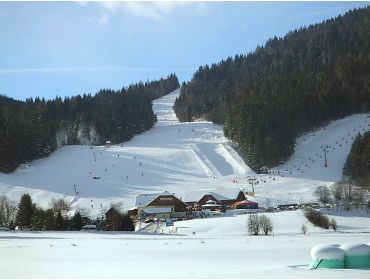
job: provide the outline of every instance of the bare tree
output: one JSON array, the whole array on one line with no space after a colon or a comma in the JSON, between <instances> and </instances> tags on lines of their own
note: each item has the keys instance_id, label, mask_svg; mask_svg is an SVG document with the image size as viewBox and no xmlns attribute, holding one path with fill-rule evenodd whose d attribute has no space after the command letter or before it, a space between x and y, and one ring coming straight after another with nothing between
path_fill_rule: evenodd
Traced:
<instances>
[{"instance_id":1,"label":"bare tree","mask_svg":"<svg viewBox=\"0 0 370 280\"><path fill-rule=\"evenodd\" d=\"M353 204L354 204L356 209L358 210L359 208L362 209L362 204L364 203L365 197L365 190L359 187L355 187L357 188L353 188Z\"/></svg>"},{"instance_id":2,"label":"bare tree","mask_svg":"<svg viewBox=\"0 0 370 280\"><path fill-rule=\"evenodd\" d=\"M272 222L270 218L264 215L260 215L262 216L259 216L259 226L261 230L262 230L265 235L269 235L267 234L272 233L273 227L273 226Z\"/></svg>"},{"instance_id":3,"label":"bare tree","mask_svg":"<svg viewBox=\"0 0 370 280\"><path fill-rule=\"evenodd\" d=\"M110 208L114 208L118 211L122 213L123 213L124 207L124 202L122 201L117 201L119 202L110 203Z\"/></svg>"},{"instance_id":4,"label":"bare tree","mask_svg":"<svg viewBox=\"0 0 370 280\"><path fill-rule=\"evenodd\" d=\"M247 225L249 234L254 235L258 235L260 230L259 225L259 218L257 214L250 214L248 218L248 220Z\"/></svg>"},{"instance_id":5,"label":"bare tree","mask_svg":"<svg viewBox=\"0 0 370 280\"><path fill-rule=\"evenodd\" d=\"M333 217L330 221L330 226L335 232L337 228L337 223L335 219Z\"/></svg>"},{"instance_id":6,"label":"bare tree","mask_svg":"<svg viewBox=\"0 0 370 280\"><path fill-rule=\"evenodd\" d=\"M17 203L13 201L11 201L4 195L2 196L0 196L0 225L8 226L9 227L15 220L16 215L17 211Z\"/></svg>"},{"instance_id":7,"label":"bare tree","mask_svg":"<svg viewBox=\"0 0 370 280\"><path fill-rule=\"evenodd\" d=\"M62 212L60 213L66 212L70 210L70 206L68 202L62 198L58 199L55 199L53 198L50 203L50 207L53 211L55 213Z\"/></svg>"},{"instance_id":8,"label":"bare tree","mask_svg":"<svg viewBox=\"0 0 370 280\"><path fill-rule=\"evenodd\" d=\"M343 187L341 183L340 182L333 184L331 187L331 193L333 197L337 207L337 211L338 211L340 202L342 201L343 197Z\"/></svg>"},{"instance_id":9,"label":"bare tree","mask_svg":"<svg viewBox=\"0 0 370 280\"><path fill-rule=\"evenodd\" d=\"M351 209L351 205L353 201L354 197L354 187L351 182L347 182L349 181L343 183L343 193L344 201L346 209L346 210L350 210Z\"/></svg>"},{"instance_id":10,"label":"bare tree","mask_svg":"<svg viewBox=\"0 0 370 280\"><path fill-rule=\"evenodd\" d=\"M301 227L301 232L304 234L306 234L308 230L307 226L303 224Z\"/></svg>"},{"instance_id":11,"label":"bare tree","mask_svg":"<svg viewBox=\"0 0 370 280\"><path fill-rule=\"evenodd\" d=\"M326 186L318 186L314 192L315 196L319 199L319 201L325 204L329 203L330 201L330 191L328 187Z\"/></svg>"}]
</instances>

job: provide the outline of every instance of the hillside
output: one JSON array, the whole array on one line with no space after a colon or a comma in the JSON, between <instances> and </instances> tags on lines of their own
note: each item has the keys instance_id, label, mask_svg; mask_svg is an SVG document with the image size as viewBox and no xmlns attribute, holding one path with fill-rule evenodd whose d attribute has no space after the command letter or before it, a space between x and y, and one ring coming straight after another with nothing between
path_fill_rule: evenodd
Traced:
<instances>
[{"instance_id":1,"label":"hillside","mask_svg":"<svg viewBox=\"0 0 370 280\"><path fill-rule=\"evenodd\" d=\"M221 126L205 121L181 123L177 119L172 107L175 100L181 92L177 90L153 102L153 108L158 120L152 129L134 137L130 141L107 148L103 146L96 146L92 149L88 146L67 146L59 149L46 158L35 161L26 169L18 168L13 174L0 174L0 194L4 194L17 201L22 193L29 192L34 200L42 206L47 206L51 199L63 197L70 201L73 208L85 208L94 215L98 215L110 206L111 202L124 202L124 209L132 208L136 195L140 193L167 190L181 197L189 190L238 187L250 191L251 187L248 183L248 176L257 176L260 183L255 187L256 195L253 199L258 201L263 206L275 205L282 203L312 201L312 192L317 185L328 184L341 179L342 168L351 146L352 140L349 136L357 134L359 130L370 128L368 114L356 115L331 123L324 129L317 131L313 137L310 133L298 140L297 151L287 163L279 167L280 175L257 175L245 164L224 136ZM323 143L335 145L336 152L328 153L328 167L324 169L320 148ZM343 147L336 147L336 141L340 142ZM301 170L296 171L297 161ZM79 194L75 195L74 184ZM309 157L314 158L315 162L310 162ZM341 141L342 137L346 137L346 141Z\"/></svg>"},{"instance_id":2,"label":"hillside","mask_svg":"<svg viewBox=\"0 0 370 280\"><path fill-rule=\"evenodd\" d=\"M370 7L347 12L345 15L290 32L282 38L272 38L263 46L258 46L253 53L237 55L233 58L228 58L216 64L201 66L189 82L183 84L181 94L175 104L175 111L181 122L202 118L224 125L225 136L237 145L248 165L258 172L262 166L275 167L290 158L294 151L295 140L303 134L324 126L329 122L352 114L369 112L370 108L369 96L370 92L370 51Z\"/></svg>"},{"instance_id":3,"label":"hillside","mask_svg":"<svg viewBox=\"0 0 370 280\"><path fill-rule=\"evenodd\" d=\"M151 106L151 101L169 93L180 86L176 75L172 74L165 79L144 83L134 84L117 91L103 89L94 95L87 94L63 98L57 97L51 101L38 98L29 98L25 101L20 101L0 96L0 172L12 172L20 164L46 156L57 149L65 145L81 144L86 145L101 145L108 140L114 143L124 142L132 138L133 136L149 129L154 125L156 119Z\"/></svg>"}]
</instances>

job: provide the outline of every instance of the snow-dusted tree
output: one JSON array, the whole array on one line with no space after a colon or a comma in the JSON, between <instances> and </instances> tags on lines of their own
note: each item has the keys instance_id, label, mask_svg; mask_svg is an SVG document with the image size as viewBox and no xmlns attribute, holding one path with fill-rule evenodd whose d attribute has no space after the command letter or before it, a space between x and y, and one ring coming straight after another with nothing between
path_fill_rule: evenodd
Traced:
<instances>
[{"instance_id":1,"label":"snow-dusted tree","mask_svg":"<svg viewBox=\"0 0 370 280\"><path fill-rule=\"evenodd\" d=\"M55 199L53 197L50 203L50 208L54 211L52 212L56 213L60 212L63 213L70 210L70 206L68 202L62 198L58 199Z\"/></svg>"},{"instance_id":2,"label":"snow-dusted tree","mask_svg":"<svg viewBox=\"0 0 370 280\"><path fill-rule=\"evenodd\" d=\"M17 206L15 202L14 201L10 201L5 195L1 196L0 197L0 225L3 225L8 227L12 224L14 223L17 211Z\"/></svg>"},{"instance_id":3,"label":"snow-dusted tree","mask_svg":"<svg viewBox=\"0 0 370 280\"><path fill-rule=\"evenodd\" d=\"M333 217L330 221L330 226L335 232L337 228L337 223L335 219Z\"/></svg>"},{"instance_id":4,"label":"snow-dusted tree","mask_svg":"<svg viewBox=\"0 0 370 280\"><path fill-rule=\"evenodd\" d=\"M362 209L362 204L364 203L365 197L365 190L359 187L355 187L353 190L353 203L356 209L358 210L359 208Z\"/></svg>"},{"instance_id":5,"label":"snow-dusted tree","mask_svg":"<svg viewBox=\"0 0 370 280\"><path fill-rule=\"evenodd\" d=\"M318 186L314 192L315 196L319 199L319 201L325 204L329 203L330 201L330 191L328 187L326 186Z\"/></svg>"},{"instance_id":6,"label":"snow-dusted tree","mask_svg":"<svg viewBox=\"0 0 370 280\"><path fill-rule=\"evenodd\" d=\"M273 226L272 222L270 218L264 215L260 215L259 218L259 227L264 234L267 235L270 233L272 233L273 227Z\"/></svg>"},{"instance_id":7,"label":"snow-dusted tree","mask_svg":"<svg viewBox=\"0 0 370 280\"><path fill-rule=\"evenodd\" d=\"M259 223L259 218L257 214L250 214L248 218L247 225L248 230L249 234L254 235L258 235L260 230Z\"/></svg>"},{"instance_id":8,"label":"snow-dusted tree","mask_svg":"<svg viewBox=\"0 0 370 280\"><path fill-rule=\"evenodd\" d=\"M303 224L301 227L301 232L304 234L306 234L308 230L307 226Z\"/></svg>"},{"instance_id":9,"label":"snow-dusted tree","mask_svg":"<svg viewBox=\"0 0 370 280\"><path fill-rule=\"evenodd\" d=\"M352 203L354 198L354 187L351 182L347 181L345 183L344 181L342 185L343 187L343 196L346 210L350 210L351 208Z\"/></svg>"},{"instance_id":10,"label":"snow-dusted tree","mask_svg":"<svg viewBox=\"0 0 370 280\"><path fill-rule=\"evenodd\" d=\"M343 187L341 183L339 182L336 183L332 185L330 190L333 198L337 207L337 212L339 208L339 205L341 202L343 198Z\"/></svg>"}]
</instances>

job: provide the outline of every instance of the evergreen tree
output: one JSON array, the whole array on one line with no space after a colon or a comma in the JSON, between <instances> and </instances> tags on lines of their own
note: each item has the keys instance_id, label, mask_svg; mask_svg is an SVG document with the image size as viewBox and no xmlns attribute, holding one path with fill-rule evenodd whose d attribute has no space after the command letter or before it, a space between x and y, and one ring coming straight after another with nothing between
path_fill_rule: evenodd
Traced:
<instances>
[{"instance_id":1,"label":"evergreen tree","mask_svg":"<svg viewBox=\"0 0 370 280\"><path fill-rule=\"evenodd\" d=\"M76 212L72 218L72 229L75 230L80 231L83 226L83 222L80 212Z\"/></svg>"},{"instance_id":2,"label":"evergreen tree","mask_svg":"<svg viewBox=\"0 0 370 280\"><path fill-rule=\"evenodd\" d=\"M124 231L135 231L135 227L133 222L131 218L128 214L124 214L122 215L121 224L121 230Z\"/></svg>"},{"instance_id":3,"label":"evergreen tree","mask_svg":"<svg viewBox=\"0 0 370 280\"><path fill-rule=\"evenodd\" d=\"M16 224L19 226L27 227L31 227L32 225L32 218L34 214L36 209L36 205L32 202L31 196L28 194L23 194L18 205L18 209L16 219Z\"/></svg>"}]
</instances>

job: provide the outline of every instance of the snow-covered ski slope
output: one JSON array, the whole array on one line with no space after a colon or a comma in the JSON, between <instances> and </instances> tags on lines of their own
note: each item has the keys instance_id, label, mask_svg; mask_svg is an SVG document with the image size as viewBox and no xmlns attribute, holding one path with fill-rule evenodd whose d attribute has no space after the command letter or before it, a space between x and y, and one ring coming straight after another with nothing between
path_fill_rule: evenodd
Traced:
<instances>
[{"instance_id":1,"label":"snow-covered ski slope","mask_svg":"<svg viewBox=\"0 0 370 280\"><path fill-rule=\"evenodd\" d=\"M250 191L251 187L248 183L248 178L256 175L243 161L224 136L221 126L203 121L188 123L180 123L173 110L174 101L179 94L179 89L155 101L153 105L158 121L152 129L140 135L135 136L131 141L107 148L100 146L92 148L88 146L67 146L58 150L47 158L35 161L26 169L19 169L11 174L0 174L0 192L17 201L24 192L30 193L35 201L43 206L47 206L51 198L65 198L75 207L87 208L98 214L112 202L123 201L126 209L133 206L136 195L140 193L167 190L181 197L189 190L239 187ZM341 178L342 168L355 134L370 129L370 120L368 114L359 114L331 123L325 128L301 137L297 142L296 152L288 162L278 168L280 175L258 175L259 184L255 186L256 195L254 199L265 205L275 205L279 203L300 202L312 199L312 191L318 184L328 184ZM324 167L323 154L320 145L329 145L327 157L329 167Z\"/></svg>"}]
</instances>

